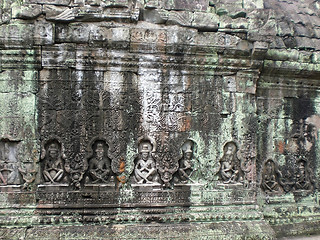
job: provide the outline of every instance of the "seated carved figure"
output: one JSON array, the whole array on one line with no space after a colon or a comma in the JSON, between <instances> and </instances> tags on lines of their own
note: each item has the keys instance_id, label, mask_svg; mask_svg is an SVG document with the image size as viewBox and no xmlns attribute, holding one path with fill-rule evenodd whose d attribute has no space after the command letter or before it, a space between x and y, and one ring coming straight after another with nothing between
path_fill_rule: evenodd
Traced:
<instances>
[{"instance_id":1,"label":"seated carved figure","mask_svg":"<svg viewBox=\"0 0 320 240\"><path fill-rule=\"evenodd\" d=\"M242 182L243 178L243 172L240 166L240 161L237 156L237 147L235 143L233 142L229 142L225 144L224 149L224 154L220 161L221 164L219 173L220 173L221 180L223 180L225 184L232 183Z\"/></svg>"},{"instance_id":2,"label":"seated carved figure","mask_svg":"<svg viewBox=\"0 0 320 240\"><path fill-rule=\"evenodd\" d=\"M2 139L0 139L0 185L13 185L20 184L21 182L21 178L19 174L18 167L19 161L17 161L16 151L18 143L13 141L6 141Z\"/></svg>"},{"instance_id":3,"label":"seated carved figure","mask_svg":"<svg viewBox=\"0 0 320 240\"><path fill-rule=\"evenodd\" d=\"M268 192L275 193L280 193L282 192L282 188L280 184L281 173L279 171L276 166L276 165L272 159L269 159L265 162L262 174L262 178L261 187L265 192L270 193Z\"/></svg>"},{"instance_id":4,"label":"seated carved figure","mask_svg":"<svg viewBox=\"0 0 320 240\"><path fill-rule=\"evenodd\" d=\"M139 155L135 162L136 162L134 171L135 175L136 182L140 184L143 184L148 183L146 184L158 183L159 179L159 177L156 169L156 165L151 153L152 146L150 142L142 142L139 147Z\"/></svg>"},{"instance_id":5,"label":"seated carved figure","mask_svg":"<svg viewBox=\"0 0 320 240\"><path fill-rule=\"evenodd\" d=\"M62 160L60 154L59 145L55 142L51 143L50 143L47 150L47 154L46 154L44 167L43 174L45 182L57 183L58 182L62 181L62 180L64 176L64 169Z\"/></svg>"},{"instance_id":6,"label":"seated carved figure","mask_svg":"<svg viewBox=\"0 0 320 240\"><path fill-rule=\"evenodd\" d=\"M8 163L2 162L0 164L0 185L5 185L18 184L20 183L17 169L16 164L12 163Z\"/></svg>"},{"instance_id":7,"label":"seated carved figure","mask_svg":"<svg viewBox=\"0 0 320 240\"><path fill-rule=\"evenodd\" d=\"M8 177L12 172L12 170L8 168L6 163L2 162L0 162L0 184L3 185L7 185L8 183Z\"/></svg>"},{"instance_id":8,"label":"seated carved figure","mask_svg":"<svg viewBox=\"0 0 320 240\"><path fill-rule=\"evenodd\" d=\"M7 180L3 173L3 172L8 170L8 169L4 167L4 164L0 162L0 170L1 168L0 173L0 184L4 184L5 185L7 184Z\"/></svg>"},{"instance_id":9,"label":"seated carved figure","mask_svg":"<svg viewBox=\"0 0 320 240\"><path fill-rule=\"evenodd\" d=\"M311 176L311 170L307 167L307 163L305 160L301 159L300 159L297 164L298 166L296 177L295 189L298 190L313 190L313 182Z\"/></svg>"},{"instance_id":10,"label":"seated carved figure","mask_svg":"<svg viewBox=\"0 0 320 240\"><path fill-rule=\"evenodd\" d=\"M179 165L178 174L179 178L182 183L187 183L189 180L193 182L194 181L190 178L194 170L194 167L192 161L193 155L193 151L189 148L184 151L183 152L183 158L179 161Z\"/></svg>"},{"instance_id":11,"label":"seated carved figure","mask_svg":"<svg viewBox=\"0 0 320 240\"><path fill-rule=\"evenodd\" d=\"M96 144L95 155L89 162L89 173L91 180L92 178L92 183L107 183L110 177L111 172L110 165L110 161L108 157L106 157L105 152L105 148L103 143L100 142Z\"/></svg>"}]
</instances>

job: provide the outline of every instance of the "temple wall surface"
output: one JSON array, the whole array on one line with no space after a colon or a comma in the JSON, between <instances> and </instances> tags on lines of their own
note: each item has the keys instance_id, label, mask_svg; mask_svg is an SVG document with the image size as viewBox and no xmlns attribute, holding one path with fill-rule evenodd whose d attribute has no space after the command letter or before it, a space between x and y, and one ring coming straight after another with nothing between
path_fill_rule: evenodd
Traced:
<instances>
[{"instance_id":1,"label":"temple wall surface","mask_svg":"<svg viewBox=\"0 0 320 240\"><path fill-rule=\"evenodd\" d=\"M319 183L320 175L320 21L318 1L242 0L189 1L177 0L0 0L0 239L276 239L283 236L320 233Z\"/></svg>"}]
</instances>

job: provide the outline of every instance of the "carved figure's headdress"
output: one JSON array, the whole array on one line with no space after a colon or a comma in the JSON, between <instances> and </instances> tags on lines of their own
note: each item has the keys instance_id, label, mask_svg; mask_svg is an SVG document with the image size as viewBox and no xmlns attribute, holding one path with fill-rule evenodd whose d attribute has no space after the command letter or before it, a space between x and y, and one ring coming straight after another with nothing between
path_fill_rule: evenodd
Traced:
<instances>
[{"instance_id":1,"label":"carved figure's headdress","mask_svg":"<svg viewBox=\"0 0 320 240\"><path fill-rule=\"evenodd\" d=\"M151 143L147 142L142 142L139 148L139 152L141 153L142 152L151 152L152 148L152 147Z\"/></svg>"}]
</instances>

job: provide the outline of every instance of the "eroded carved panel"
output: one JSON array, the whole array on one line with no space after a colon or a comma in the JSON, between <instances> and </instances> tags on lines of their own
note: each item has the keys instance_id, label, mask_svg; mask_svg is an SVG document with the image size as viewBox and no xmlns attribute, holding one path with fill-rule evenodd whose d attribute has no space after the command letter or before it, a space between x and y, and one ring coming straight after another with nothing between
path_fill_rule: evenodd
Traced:
<instances>
[{"instance_id":1,"label":"eroded carved panel","mask_svg":"<svg viewBox=\"0 0 320 240\"><path fill-rule=\"evenodd\" d=\"M35 167L33 163L24 163L19 167L19 171L22 176L23 181L24 181L23 185L23 189L28 190L32 190L34 181L36 180L36 176L38 172Z\"/></svg>"},{"instance_id":2,"label":"eroded carved panel","mask_svg":"<svg viewBox=\"0 0 320 240\"><path fill-rule=\"evenodd\" d=\"M303 158L300 158L297 162L295 178L295 184L294 189L299 191L300 190L306 190L313 191L315 186L315 182L314 175L311 168L308 166L308 162Z\"/></svg>"},{"instance_id":3,"label":"eroded carved panel","mask_svg":"<svg viewBox=\"0 0 320 240\"><path fill-rule=\"evenodd\" d=\"M244 179L244 173L241 167L241 160L238 156L238 147L235 142L231 141L226 143L223 148L224 154L222 158L220 160L220 165L219 176L221 181L225 184L243 183Z\"/></svg>"},{"instance_id":4,"label":"eroded carved panel","mask_svg":"<svg viewBox=\"0 0 320 240\"><path fill-rule=\"evenodd\" d=\"M11 141L7 140L0 140L0 185L9 185L20 184L21 182L18 167L19 169L17 156L17 150L18 142Z\"/></svg>"},{"instance_id":5,"label":"eroded carved panel","mask_svg":"<svg viewBox=\"0 0 320 240\"><path fill-rule=\"evenodd\" d=\"M269 159L265 161L263 166L262 173L261 187L264 192L268 194L279 194L283 193L283 181L281 172L280 172L277 164L274 160L270 159Z\"/></svg>"}]
</instances>

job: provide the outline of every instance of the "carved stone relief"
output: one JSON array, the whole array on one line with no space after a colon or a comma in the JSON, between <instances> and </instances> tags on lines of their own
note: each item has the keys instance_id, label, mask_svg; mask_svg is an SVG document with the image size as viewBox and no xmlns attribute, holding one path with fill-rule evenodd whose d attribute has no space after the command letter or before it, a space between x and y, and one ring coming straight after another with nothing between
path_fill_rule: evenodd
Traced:
<instances>
[{"instance_id":1,"label":"carved stone relief","mask_svg":"<svg viewBox=\"0 0 320 240\"><path fill-rule=\"evenodd\" d=\"M238 148L235 142L231 141L226 143L223 148L224 154L220 161L219 179L225 184L227 184L242 183L244 179L244 173L241 167L241 160L238 156Z\"/></svg>"},{"instance_id":2,"label":"carved stone relief","mask_svg":"<svg viewBox=\"0 0 320 240\"><path fill-rule=\"evenodd\" d=\"M138 151L139 151L138 155L135 159L134 176L135 182L139 184L159 184L160 178L159 180L159 175L156 168L156 163L154 157L155 146L155 142L147 138L144 138L139 141Z\"/></svg>"},{"instance_id":3,"label":"carved stone relief","mask_svg":"<svg viewBox=\"0 0 320 240\"><path fill-rule=\"evenodd\" d=\"M37 169L36 171L33 163L24 163L20 168L19 166L19 171L22 176L23 182L24 180L23 189L27 190L31 190L32 186L32 184L35 180L36 179Z\"/></svg>"},{"instance_id":4,"label":"carved stone relief","mask_svg":"<svg viewBox=\"0 0 320 240\"><path fill-rule=\"evenodd\" d=\"M161 178L165 188L167 188L171 187L174 173L178 170L179 164L178 166L178 161L179 151L175 148L174 144L166 140L155 155L157 160L157 162L156 166Z\"/></svg>"},{"instance_id":5,"label":"carved stone relief","mask_svg":"<svg viewBox=\"0 0 320 240\"><path fill-rule=\"evenodd\" d=\"M16 151L18 143L19 142L15 142L7 140L1 140L0 143L0 185L9 185L20 184L21 182L19 174L18 165L18 161L16 158Z\"/></svg>"},{"instance_id":6,"label":"carved stone relief","mask_svg":"<svg viewBox=\"0 0 320 240\"><path fill-rule=\"evenodd\" d=\"M50 139L44 146L43 152L42 155L42 171L43 181L48 184L52 184L65 183L67 182L67 178L66 174L67 174L68 167L66 168L62 151L62 147L59 141L55 139Z\"/></svg>"},{"instance_id":7,"label":"carved stone relief","mask_svg":"<svg viewBox=\"0 0 320 240\"><path fill-rule=\"evenodd\" d=\"M18 169L16 165L12 163L7 163L2 161L1 163L0 161L0 184L2 185L6 185L19 184L20 182L18 173Z\"/></svg>"},{"instance_id":8,"label":"carved stone relief","mask_svg":"<svg viewBox=\"0 0 320 240\"><path fill-rule=\"evenodd\" d=\"M314 188L315 182L313 174L311 169L308 165L308 162L304 159L302 158L297 161L297 164L295 178L295 184L294 189L297 190L308 190L312 191Z\"/></svg>"},{"instance_id":9,"label":"carved stone relief","mask_svg":"<svg viewBox=\"0 0 320 240\"><path fill-rule=\"evenodd\" d=\"M279 194L283 193L283 188L282 175L278 168L277 164L271 159L267 159L269 160L266 160L263 166L262 173L261 187L264 192L268 194L270 193L273 194Z\"/></svg>"},{"instance_id":10,"label":"carved stone relief","mask_svg":"<svg viewBox=\"0 0 320 240\"><path fill-rule=\"evenodd\" d=\"M296 121L292 124L291 129L290 137L286 149L291 154L297 155L310 152L313 148L317 139L317 127L313 124L311 120L308 120L312 118L310 117L306 119L301 119L298 121Z\"/></svg>"},{"instance_id":11,"label":"carved stone relief","mask_svg":"<svg viewBox=\"0 0 320 240\"><path fill-rule=\"evenodd\" d=\"M125 146L126 138L126 132L118 132L114 133L110 132L107 137L108 141L109 150L108 151L108 157L110 158L111 164L111 169L113 173L114 175L115 173L116 183L119 188L121 185L126 183L130 174L133 168L133 162L132 165L128 166L125 153L126 153L126 144Z\"/></svg>"},{"instance_id":12,"label":"carved stone relief","mask_svg":"<svg viewBox=\"0 0 320 240\"><path fill-rule=\"evenodd\" d=\"M102 140L98 140L93 143L92 148L93 153L91 157L89 158L88 163L88 170L86 179L86 183L91 183L95 184L102 183L109 183L111 179L113 174L111 168L111 161L109 157L108 156L108 150L109 146Z\"/></svg>"},{"instance_id":13,"label":"carved stone relief","mask_svg":"<svg viewBox=\"0 0 320 240\"><path fill-rule=\"evenodd\" d=\"M285 192L293 192L294 194L298 192L304 192L303 194L311 193L316 187L316 180L311 166L315 166L315 160L313 160L316 154L316 148L318 136L319 123L318 122L318 116L314 115L302 119L294 120L290 126L290 131L286 140L278 142L278 151L284 158L286 162L281 166L282 182L281 186Z\"/></svg>"},{"instance_id":14,"label":"carved stone relief","mask_svg":"<svg viewBox=\"0 0 320 240\"><path fill-rule=\"evenodd\" d=\"M136 183L143 184L147 183L150 184L154 183L163 184L163 188L173 188L175 183L176 184L196 183L199 172L199 164L194 154L196 143L190 140L185 141L180 149L176 148L177 144L163 139L161 146L156 151L156 143L151 137L143 137L139 142L139 156L135 159L134 178Z\"/></svg>"},{"instance_id":15,"label":"carved stone relief","mask_svg":"<svg viewBox=\"0 0 320 240\"><path fill-rule=\"evenodd\" d=\"M199 164L196 158L194 153L195 149L195 143L191 140L187 140L182 146L182 157L179 161L179 167L174 179L175 183L193 183L197 182L194 179L195 175L198 170L198 166Z\"/></svg>"},{"instance_id":16,"label":"carved stone relief","mask_svg":"<svg viewBox=\"0 0 320 240\"><path fill-rule=\"evenodd\" d=\"M280 229L282 221L295 226L294 216L310 218L302 212L287 218L280 212L267 219L257 192L257 175L261 182L259 186L266 193L276 194L288 191L308 194L315 189L318 181L313 174L319 175L319 127L306 118L311 114L319 114L319 50L318 25L315 33L305 22L305 18L316 22L315 0L299 4L289 4L294 1L261 0L258 7L249 0L240 1L174 0L2 0L0 6L0 98L0 134L18 133L21 143L0 139L0 189L19 189L13 194L1 193L0 229L18 237L43 235L47 225L52 225L52 233L71 237L92 227L96 230L102 228L117 235L120 230L123 238L153 237L164 229L169 238L174 235L178 238L203 236L215 238L227 238L242 232L264 238L260 232L240 229L242 222L268 233L272 239L276 228ZM273 11L282 4L291 6L291 10L301 9L299 19L281 18ZM273 100L279 102L279 109L272 111L272 117L256 104L260 101L266 102L266 108L274 108ZM289 145L281 152L272 152L273 142L278 140ZM300 205L304 209L313 197L318 205L319 193L317 192ZM279 171L276 161L270 159L266 161L260 156L275 156L281 166ZM8 151L6 145L19 146L17 153ZM293 193L274 200L291 201ZM281 173L285 175L287 169L290 174L283 185ZM309 100L311 107L306 110L304 98ZM293 131L289 131L292 123L299 126ZM160 230L153 222L163 222ZM33 197L30 207L24 202ZM180 236L182 228L191 228ZM235 140L225 143L220 142L230 138ZM110 226L115 223L125 230ZM135 230L134 234L128 229L127 224ZM33 190L27 193L20 188ZM38 150L43 150L40 160ZM314 5L312 12L307 5ZM285 43L290 40L292 47Z\"/></svg>"},{"instance_id":17,"label":"carved stone relief","mask_svg":"<svg viewBox=\"0 0 320 240\"><path fill-rule=\"evenodd\" d=\"M66 164L66 170L69 174L71 182L71 185L76 189L80 189L81 187L81 182L83 179L85 171L87 166L85 164L85 153L86 152L82 151L79 153L75 154L73 158L71 159L70 164Z\"/></svg>"}]
</instances>

